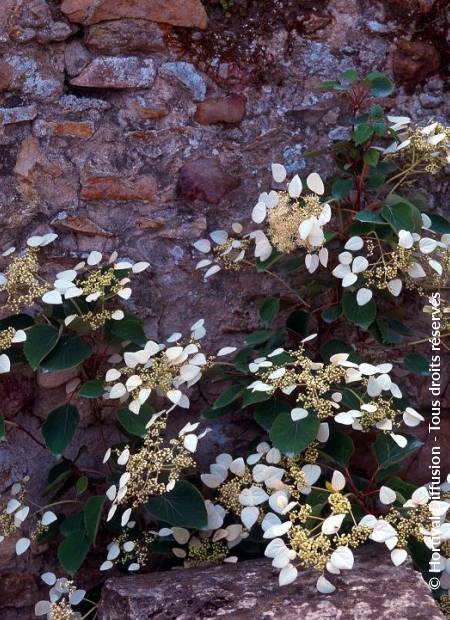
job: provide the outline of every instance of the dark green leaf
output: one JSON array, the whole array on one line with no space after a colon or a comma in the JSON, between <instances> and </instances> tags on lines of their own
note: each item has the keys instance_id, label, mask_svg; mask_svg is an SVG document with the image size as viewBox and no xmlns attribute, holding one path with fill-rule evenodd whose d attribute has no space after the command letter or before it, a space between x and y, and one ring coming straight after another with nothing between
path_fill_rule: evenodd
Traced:
<instances>
[{"instance_id":1,"label":"dark green leaf","mask_svg":"<svg viewBox=\"0 0 450 620\"><path fill-rule=\"evenodd\" d=\"M224 407L237 400L243 393L245 388L242 387L242 385L233 385L220 395L214 402L212 406L213 409L219 409Z\"/></svg>"},{"instance_id":2,"label":"dark green leaf","mask_svg":"<svg viewBox=\"0 0 450 620\"><path fill-rule=\"evenodd\" d=\"M0 441L5 440L6 438L6 433L4 416L1 413L0 416Z\"/></svg>"},{"instance_id":3,"label":"dark green leaf","mask_svg":"<svg viewBox=\"0 0 450 620\"><path fill-rule=\"evenodd\" d=\"M328 80L321 82L318 86L319 89L323 91L327 91L334 90L338 85L339 87L339 82L338 82L334 80Z\"/></svg>"},{"instance_id":4,"label":"dark green leaf","mask_svg":"<svg viewBox=\"0 0 450 620\"><path fill-rule=\"evenodd\" d=\"M430 376L429 361L425 356L420 353L416 352L411 352L405 356L404 362L405 368L419 375L426 376Z\"/></svg>"},{"instance_id":5,"label":"dark green leaf","mask_svg":"<svg viewBox=\"0 0 450 620\"><path fill-rule=\"evenodd\" d=\"M140 409L139 413L135 414L128 409L128 407L119 410L116 415L119 422L125 431L130 434L135 436L142 437L146 434L146 426L154 412L153 408L146 402Z\"/></svg>"},{"instance_id":6,"label":"dark green leaf","mask_svg":"<svg viewBox=\"0 0 450 620\"><path fill-rule=\"evenodd\" d=\"M32 369L36 370L44 358L46 358L56 345L60 337L60 333L57 328L47 325L34 325L27 333L27 339L24 344L23 350L26 358Z\"/></svg>"},{"instance_id":7,"label":"dark green leaf","mask_svg":"<svg viewBox=\"0 0 450 620\"><path fill-rule=\"evenodd\" d=\"M353 362L358 362L358 357L354 350L350 345L343 341L336 339L331 339L322 346L320 352L322 358L325 362L329 363L331 356L338 353L350 353L349 360Z\"/></svg>"},{"instance_id":8,"label":"dark green leaf","mask_svg":"<svg viewBox=\"0 0 450 620\"><path fill-rule=\"evenodd\" d=\"M354 292L346 291L343 296L342 301L343 313L352 323L363 329L367 329L372 324L375 319L377 310L375 300L372 298L369 302L363 306L358 306L356 299L356 293Z\"/></svg>"},{"instance_id":9,"label":"dark green leaf","mask_svg":"<svg viewBox=\"0 0 450 620\"><path fill-rule=\"evenodd\" d=\"M70 404L66 403L51 411L48 415L42 427L42 434L48 448L57 456L62 455L65 449L72 439L79 423L79 414L77 408Z\"/></svg>"},{"instance_id":10,"label":"dark green leaf","mask_svg":"<svg viewBox=\"0 0 450 620\"><path fill-rule=\"evenodd\" d=\"M337 200L341 200L352 190L353 186L353 179L349 178L350 179L339 179L333 182L331 192L333 197Z\"/></svg>"},{"instance_id":11,"label":"dark green leaf","mask_svg":"<svg viewBox=\"0 0 450 620\"><path fill-rule=\"evenodd\" d=\"M60 545L58 549L58 558L63 568L72 576L76 573L83 563L89 551L90 543L85 533L78 531L69 535Z\"/></svg>"},{"instance_id":12,"label":"dark green leaf","mask_svg":"<svg viewBox=\"0 0 450 620\"><path fill-rule=\"evenodd\" d=\"M89 482L89 480L87 476L83 475L77 481L75 485L75 487L77 495L81 495L82 494L87 490Z\"/></svg>"},{"instance_id":13,"label":"dark green leaf","mask_svg":"<svg viewBox=\"0 0 450 620\"><path fill-rule=\"evenodd\" d=\"M339 304L331 308L327 308L322 311L322 318L324 322L329 323L335 322L342 314L342 306Z\"/></svg>"},{"instance_id":14,"label":"dark green leaf","mask_svg":"<svg viewBox=\"0 0 450 620\"><path fill-rule=\"evenodd\" d=\"M434 231L441 234L450 234L450 222L441 216L436 214L426 213L426 214L430 219L432 223L431 228Z\"/></svg>"},{"instance_id":15,"label":"dark green leaf","mask_svg":"<svg viewBox=\"0 0 450 620\"><path fill-rule=\"evenodd\" d=\"M358 80L358 74L356 70L352 68L345 71L341 74L340 78L342 82L347 82L352 83Z\"/></svg>"},{"instance_id":16,"label":"dark green leaf","mask_svg":"<svg viewBox=\"0 0 450 620\"><path fill-rule=\"evenodd\" d=\"M363 144L371 138L373 134L373 128L366 124L360 124L353 133L353 139L356 146Z\"/></svg>"},{"instance_id":17,"label":"dark green leaf","mask_svg":"<svg viewBox=\"0 0 450 620\"><path fill-rule=\"evenodd\" d=\"M78 392L78 395L87 398L98 398L102 396L104 392L103 382L99 380L87 380L81 387Z\"/></svg>"},{"instance_id":18,"label":"dark green leaf","mask_svg":"<svg viewBox=\"0 0 450 620\"><path fill-rule=\"evenodd\" d=\"M380 434L373 445L378 462L383 469L393 464L403 461L405 459L422 446L422 442L415 438L410 436L407 437L408 442L406 448L400 448L397 444L388 434Z\"/></svg>"},{"instance_id":19,"label":"dark green leaf","mask_svg":"<svg viewBox=\"0 0 450 620\"><path fill-rule=\"evenodd\" d=\"M151 498L146 504L148 509L152 516L165 523L178 527L201 529L205 527L207 523L207 514L203 497L197 489L191 484L185 481L178 481L172 491L163 494L163 495Z\"/></svg>"},{"instance_id":20,"label":"dark green leaf","mask_svg":"<svg viewBox=\"0 0 450 620\"><path fill-rule=\"evenodd\" d=\"M279 312L280 302L279 298L274 297L270 297L265 299L261 306L259 311L261 319L265 327L269 327L277 314Z\"/></svg>"},{"instance_id":21,"label":"dark green leaf","mask_svg":"<svg viewBox=\"0 0 450 620\"><path fill-rule=\"evenodd\" d=\"M248 336L247 336L245 340L245 344L250 345L256 345L261 344L265 342L271 338L274 334L274 332L269 330L260 330L254 332Z\"/></svg>"},{"instance_id":22,"label":"dark green leaf","mask_svg":"<svg viewBox=\"0 0 450 620\"><path fill-rule=\"evenodd\" d=\"M105 494L100 496L92 496L87 501L84 508L84 524L86 533L90 544L94 544L97 534L105 501Z\"/></svg>"},{"instance_id":23,"label":"dark green leaf","mask_svg":"<svg viewBox=\"0 0 450 620\"><path fill-rule=\"evenodd\" d=\"M279 414L283 412L290 412L291 406L285 401L274 398L271 399L257 406L254 411L254 416L257 423L265 430L270 431L274 421Z\"/></svg>"},{"instance_id":24,"label":"dark green leaf","mask_svg":"<svg viewBox=\"0 0 450 620\"><path fill-rule=\"evenodd\" d=\"M323 451L325 456L341 466L348 467L352 456L354 452L354 445L352 439L345 433L339 431L335 431L330 434L330 437Z\"/></svg>"},{"instance_id":25,"label":"dark green leaf","mask_svg":"<svg viewBox=\"0 0 450 620\"><path fill-rule=\"evenodd\" d=\"M128 315L121 320L112 320L108 322L107 327L108 332L114 337L120 341L129 341L139 346L144 346L147 341L143 328L141 320L139 318Z\"/></svg>"},{"instance_id":26,"label":"dark green leaf","mask_svg":"<svg viewBox=\"0 0 450 620\"><path fill-rule=\"evenodd\" d=\"M379 72L372 72L366 77L366 81L369 87L371 94L376 97L386 97L390 95L394 90L395 86L393 82L385 75Z\"/></svg>"},{"instance_id":27,"label":"dark green leaf","mask_svg":"<svg viewBox=\"0 0 450 620\"><path fill-rule=\"evenodd\" d=\"M297 334L302 338L306 337L308 334L308 330L310 315L307 311L303 310L296 310L291 313L287 319L286 323L286 327Z\"/></svg>"},{"instance_id":28,"label":"dark green leaf","mask_svg":"<svg viewBox=\"0 0 450 620\"><path fill-rule=\"evenodd\" d=\"M54 371L63 370L76 367L91 355L92 349L88 343L76 335L70 336L64 335L46 358L41 363L42 368L49 371Z\"/></svg>"},{"instance_id":29,"label":"dark green leaf","mask_svg":"<svg viewBox=\"0 0 450 620\"><path fill-rule=\"evenodd\" d=\"M360 211L355 215L355 219L361 222L383 225L387 225L385 221L380 215L381 214L371 211Z\"/></svg>"},{"instance_id":30,"label":"dark green leaf","mask_svg":"<svg viewBox=\"0 0 450 620\"><path fill-rule=\"evenodd\" d=\"M389 320L381 319L376 319L376 326L379 331L380 339L381 342L388 345L401 343L403 340L403 336L395 329L395 325L392 325Z\"/></svg>"},{"instance_id":31,"label":"dark green leaf","mask_svg":"<svg viewBox=\"0 0 450 620\"><path fill-rule=\"evenodd\" d=\"M420 212L412 203L398 195L392 194L388 199L388 203L382 210L382 215L391 225L397 232L403 229L412 232L420 232L422 227L422 220Z\"/></svg>"},{"instance_id":32,"label":"dark green leaf","mask_svg":"<svg viewBox=\"0 0 450 620\"><path fill-rule=\"evenodd\" d=\"M306 449L316 437L319 429L319 421L317 417L314 413L310 412L306 418L293 422L290 412L283 412L278 415L273 424L270 431L270 437L274 445L284 454L289 457L294 457Z\"/></svg>"},{"instance_id":33,"label":"dark green leaf","mask_svg":"<svg viewBox=\"0 0 450 620\"><path fill-rule=\"evenodd\" d=\"M242 409L248 406L262 402L263 402L271 398L271 395L266 392L258 391L253 392L247 389L243 394L242 403Z\"/></svg>"},{"instance_id":34,"label":"dark green leaf","mask_svg":"<svg viewBox=\"0 0 450 620\"><path fill-rule=\"evenodd\" d=\"M377 149L371 148L369 150L365 152L363 158L365 163L370 166L376 166L378 163L380 155L380 153Z\"/></svg>"}]
</instances>

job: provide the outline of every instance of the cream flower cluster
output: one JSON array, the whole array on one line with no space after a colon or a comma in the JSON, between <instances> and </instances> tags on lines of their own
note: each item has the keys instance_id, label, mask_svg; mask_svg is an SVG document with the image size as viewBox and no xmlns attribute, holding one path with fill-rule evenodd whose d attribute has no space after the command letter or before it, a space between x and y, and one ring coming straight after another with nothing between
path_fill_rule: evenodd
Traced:
<instances>
[{"instance_id":1,"label":"cream flower cluster","mask_svg":"<svg viewBox=\"0 0 450 620\"><path fill-rule=\"evenodd\" d=\"M427 233L423 236L417 233L412 233L406 230L400 230L398 234L397 248L385 252L380 244L379 251L375 256L373 239L369 236L366 241L359 236L353 236L346 243L343 251L338 256L338 263L331 274L341 280L343 289L356 290L356 301L359 306L363 306L370 302L373 296L373 289L382 289L386 290L395 297L399 296L403 288L404 280L409 278L421 285L430 276L441 277L448 268L450 241L450 234L442 234L439 239L430 229L431 222L426 214L422 214L423 228Z\"/></svg>"},{"instance_id":2,"label":"cream flower cluster","mask_svg":"<svg viewBox=\"0 0 450 620\"><path fill-rule=\"evenodd\" d=\"M407 438L393 431L399 423L392 414L397 414L396 410L389 410L389 415L384 416L385 399L402 398L402 393L399 387L390 376L393 366L390 362L376 365L364 362L360 363L350 362L348 353L338 353L331 356L329 368L334 366L345 369L343 383L330 383L331 397L321 396L315 398L314 407L319 413L323 410L331 414L335 422L363 431L362 418L374 418L373 427L390 434L391 438L402 448L407 445ZM295 357L291 357L290 361L278 364L274 361L281 354L286 352L281 347L262 357L258 358L249 364L249 371L258 375L264 372L264 379L258 378L246 387L253 392L264 392L272 394L278 389L285 395L297 394L299 406L292 409L291 416L294 422L308 416L310 412L301 406L305 395L305 387L314 388L316 373L322 373L327 370L327 365L321 362L314 362L302 353L300 371L296 372ZM355 384L360 388L361 395L355 393L360 402L360 409L344 409L342 389ZM406 426L413 427L424 421L424 417L410 406L401 415ZM305 367L309 370L308 378L305 377ZM383 397L383 402L379 403L379 397ZM288 356L295 352L287 351Z\"/></svg>"},{"instance_id":3,"label":"cream flower cluster","mask_svg":"<svg viewBox=\"0 0 450 620\"><path fill-rule=\"evenodd\" d=\"M327 267L328 257L328 250L324 247L325 239L323 228L331 219L331 207L326 203L321 204L319 198L325 191L323 181L317 173L313 172L306 178L306 187L311 193L302 195L303 185L299 176L295 175L287 185L286 191L271 190L260 194L258 201L252 211L252 221L257 224L267 223L266 230L257 229L243 235L243 226L237 222L233 223L231 236L224 230L213 231L210 235L210 239L204 238L196 241L193 245L196 250L205 254L212 254L212 258L204 258L197 263L196 269L204 270L204 280L220 271L224 265L226 269L237 269L245 258L250 240L254 242L254 257L263 262L269 259L278 243L287 244L306 248L305 264L308 271L313 274L320 264ZM275 182L279 184L286 180L287 172L283 165L275 163L272 166L272 175ZM277 207L283 210L278 213Z\"/></svg>"},{"instance_id":4,"label":"cream flower cluster","mask_svg":"<svg viewBox=\"0 0 450 620\"><path fill-rule=\"evenodd\" d=\"M0 515L0 544L8 537L12 535L17 536L18 533L22 533L22 529L26 520L30 517L30 508L25 499L26 493L24 485L29 482L29 478L25 477L21 482L14 483L11 487L9 497ZM37 514L42 513L37 520L33 520L33 526L30 526L32 530L43 531L52 523L56 521L57 517L52 511L44 509ZM29 535L24 535L17 539L15 546L15 551L17 556L24 554L30 547L32 542Z\"/></svg>"},{"instance_id":5,"label":"cream flower cluster","mask_svg":"<svg viewBox=\"0 0 450 620\"><path fill-rule=\"evenodd\" d=\"M46 585L50 586L49 595L49 600L42 600L37 602L35 606L35 616L46 616L47 620L59 620L62 618L69 618L72 620L81 620L81 613L73 610L71 606L77 606L83 601L86 594L86 590L77 589L73 582L64 577L57 577L53 572L46 572L41 575L41 579Z\"/></svg>"},{"instance_id":6,"label":"cream flower cluster","mask_svg":"<svg viewBox=\"0 0 450 620\"><path fill-rule=\"evenodd\" d=\"M133 413L138 414L142 405L146 402L153 392L166 397L173 405L188 409L190 405L188 396L180 390L183 385L187 390L201 379L203 369L209 364L206 356L201 352L200 341L205 335L204 318L191 325L190 337L187 344L183 344L182 334L178 332L172 334L167 340L165 344L149 340L141 350L126 352L121 356L117 354L109 359L116 364L123 361L124 365L119 368L112 368L107 371L105 378L107 384L105 398L112 399L118 399L122 402L130 401L128 407ZM218 350L217 357L225 356L235 351L235 347L225 347Z\"/></svg>"},{"instance_id":7,"label":"cream flower cluster","mask_svg":"<svg viewBox=\"0 0 450 620\"><path fill-rule=\"evenodd\" d=\"M419 127L413 130L409 127L411 123L411 118L404 116L388 116L387 118L392 124L390 129L398 133L397 139L388 146L382 150L383 155L394 155L406 151L415 149L417 153L416 159L420 161L421 156L427 156L432 159L443 159L445 163L450 163L450 133L448 128L444 127L437 122L434 122L424 127Z\"/></svg>"},{"instance_id":8,"label":"cream flower cluster","mask_svg":"<svg viewBox=\"0 0 450 620\"><path fill-rule=\"evenodd\" d=\"M425 486L416 490L410 499L401 505L395 492L387 486L380 487L379 496L380 502L386 506L396 503L396 512L379 517L373 514L367 514L357 522L352 512L350 503L344 493L347 485L346 477L337 469L323 487L316 486L323 473L320 466L307 464L301 467L302 482L294 493L291 479L290 461L282 458L278 450L265 442L258 445L256 453L245 459L234 459L228 454L219 455L209 474L204 474L201 479L207 486L217 489L230 475L241 479L250 469L252 481L242 485L238 496L239 508L237 512L247 535L255 524L261 525L263 539L270 541L266 547L264 555L272 560L272 566L279 570L279 585L286 585L295 581L298 575L298 567L309 563L325 567L317 582L317 590L326 594L334 591L335 587L325 576L325 572L334 575L353 568L354 556L351 547L356 547L368 540L384 544L391 553L392 562L396 567L406 560L407 552L400 540L403 535L396 528L397 510L403 519L410 519L418 528L425 544L431 548L433 536L439 534L446 539L450 538L449 524L424 527L416 514L417 509L426 509L425 520L432 524L436 519L442 521L450 505L446 502L431 499ZM331 514L320 516L325 509L313 516L318 525L311 530L300 527L299 537L295 531L298 520L306 522L312 513L306 502L313 487L330 494L329 504L333 507L332 498L337 496L342 511L331 510ZM314 541L320 535L321 540L314 549ZM302 509L308 508L302 518Z\"/></svg>"},{"instance_id":9,"label":"cream flower cluster","mask_svg":"<svg viewBox=\"0 0 450 620\"><path fill-rule=\"evenodd\" d=\"M60 305L66 300L84 297L87 303L95 302L105 295L105 291L110 287L99 277L97 288L94 282L87 292L83 290L82 277L89 277L90 268L95 267L100 270L103 257L102 253L95 251L91 251L86 260L80 262L71 269L58 273L53 285L54 288L43 295L42 301L52 305ZM129 270L134 274L140 273L149 267L149 263L145 262L132 263L128 261L117 261L118 255L115 251L104 266L117 272L125 270ZM127 300L131 296L132 290L129 286L130 280L127 276L117 280L117 290L113 293L122 299ZM66 324L70 323L77 315L67 317ZM119 310L114 318L123 318L123 314ZM115 278L111 278L111 285L116 283Z\"/></svg>"}]
</instances>

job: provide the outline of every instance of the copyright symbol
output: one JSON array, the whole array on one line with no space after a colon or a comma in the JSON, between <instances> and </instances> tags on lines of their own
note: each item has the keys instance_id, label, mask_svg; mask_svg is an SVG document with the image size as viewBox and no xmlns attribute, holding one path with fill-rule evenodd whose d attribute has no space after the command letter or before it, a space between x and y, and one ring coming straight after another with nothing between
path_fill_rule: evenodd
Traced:
<instances>
[{"instance_id":1,"label":"copyright symbol","mask_svg":"<svg viewBox=\"0 0 450 620\"><path fill-rule=\"evenodd\" d=\"M431 589L434 590L440 588L440 582L439 578L435 577L433 577L429 579L428 583Z\"/></svg>"}]
</instances>

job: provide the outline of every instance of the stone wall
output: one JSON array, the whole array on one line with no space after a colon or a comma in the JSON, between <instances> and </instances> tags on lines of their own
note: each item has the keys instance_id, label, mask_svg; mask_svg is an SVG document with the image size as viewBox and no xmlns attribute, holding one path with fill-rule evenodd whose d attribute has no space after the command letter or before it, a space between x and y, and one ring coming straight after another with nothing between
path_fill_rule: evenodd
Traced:
<instances>
[{"instance_id":1,"label":"stone wall","mask_svg":"<svg viewBox=\"0 0 450 620\"><path fill-rule=\"evenodd\" d=\"M223 342L240 344L245 333L256 327L255 300L274 285L245 272L215 277L208 285L193 270L192 243L207 231L239 220L248 226L249 212L261 187L269 182L269 162L282 161L290 172L327 171L326 160L314 164L304 157L308 149L327 145L346 134L343 125L345 112L331 95L315 92L317 83L355 65L363 72L382 69L395 76L399 84L398 94L387 102L393 113L410 114L415 120L444 119L450 111L447 73L450 12L441 0L387 0L383 2L356 0L303 1L285 0L240 0L225 14L219 3L194 0L1 0L0 7L0 249L23 242L28 235L54 229L61 235L46 256L48 270L54 271L91 249L118 250L121 256L152 263L131 306L145 315L149 335L161 339L203 316L207 321L211 348ZM41 418L60 400L67 377L40 377L38 389L31 378L14 375L2 378L0 393L3 410L37 437ZM0 570L7 573L0 586L0 606L8 607L5 618L26 618L37 587L36 573L45 566L45 556L32 556L25 571L23 558L14 565L12 548L0 547ZM41 450L32 437L18 432L0 454L0 488L27 472L38 489L42 481ZM95 465L103 448L98 435L115 436L110 419L91 419L81 404L83 432L73 450L85 445L85 463ZM449 196L449 182L439 178L429 196L430 206L440 208L439 196ZM206 444L211 452L230 443L228 435L218 432ZM425 382L415 388L419 402L427 400ZM208 391L197 396L197 409L208 400Z\"/></svg>"}]
</instances>

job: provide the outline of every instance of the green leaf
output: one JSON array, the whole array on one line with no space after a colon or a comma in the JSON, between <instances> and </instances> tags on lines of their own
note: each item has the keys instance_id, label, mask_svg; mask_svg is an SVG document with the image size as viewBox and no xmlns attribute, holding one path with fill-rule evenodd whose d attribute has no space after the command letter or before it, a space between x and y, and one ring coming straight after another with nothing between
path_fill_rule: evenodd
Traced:
<instances>
[{"instance_id":1,"label":"green leaf","mask_svg":"<svg viewBox=\"0 0 450 620\"><path fill-rule=\"evenodd\" d=\"M322 320L327 323L332 323L336 321L342 314L342 306L339 304L331 308L327 308L322 311Z\"/></svg>"},{"instance_id":2,"label":"green leaf","mask_svg":"<svg viewBox=\"0 0 450 620\"><path fill-rule=\"evenodd\" d=\"M88 343L76 335L63 335L51 352L41 363L42 368L49 371L58 371L73 368L79 365L92 354L92 348Z\"/></svg>"},{"instance_id":3,"label":"green leaf","mask_svg":"<svg viewBox=\"0 0 450 620\"><path fill-rule=\"evenodd\" d=\"M120 341L129 341L139 346L145 346L147 339L140 319L131 315L127 315L121 320L112 320L107 322L107 330L110 335Z\"/></svg>"},{"instance_id":4,"label":"green leaf","mask_svg":"<svg viewBox=\"0 0 450 620\"><path fill-rule=\"evenodd\" d=\"M343 313L352 323L363 329L367 329L373 322L375 320L377 311L376 304L373 298L366 304L363 306L358 306L356 299L356 293L348 291L344 293L342 300Z\"/></svg>"},{"instance_id":5,"label":"green leaf","mask_svg":"<svg viewBox=\"0 0 450 620\"><path fill-rule=\"evenodd\" d=\"M334 80L325 80L327 81L322 81L318 86L319 89L323 91L327 91L334 90L338 85L339 87L339 82Z\"/></svg>"},{"instance_id":6,"label":"green leaf","mask_svg":"<svg viewBox=\"0 0 450 620\"><path fill-rule=\"evenodd\" d=\"M146 402L140 409L139 413L135 414L127 408L120 409L117 413L117 418L120 424L126 432L132 435L140 437L144 437L147 431L146 426L154 412L153 408Z\"/></svg>"},{"instance_id":7,"label":"green leaf","mask_svg":"<svg viewBox=\"0 0 450 620\"><path fill-rule=\"evenodd\" d=\"M77 481L75 485L75 489L78 496L82 494L87 490L89 482L89 480L87 476L83 475Z\"/></svg>"},{"instance_id":8,"label":"green leaf","mask_svg":"<svg viewBox=\"0 0 450 620\"><path fill-rule=\"evenodd\" d=\"M345 433L339 431L335 431L331 433L329 438L323 451L324 456L341 466L348 467L352 456L354 452L354 445L352 439Z\"/></svg>"},{"instance_id":9,"label":"green leaf","mask_svg":"<svg viewBox=\"0 0 450 620\"><path fill-rule=\"evenodd\" d=\"M76 531L68 536L60 545L58 549L58 558L63 568L72 576L76 573L83 563L88 553L90 547L90 543L85 533L84 532Z\"/></svg>"},{"instance_id":10,"label":"green leaf","mask_svg":"<svg viewBox=\"0 0 450 620\"><path fill-rule=\"evenodd\" d=\"M84 525L89 543L94 545L97 534L105 501L105 494L100 496L92 496L87 501L84 508Z\"/></svg>"},{"instance_id":11,"label":"green leaf","mask_svg":"<svg viewBox=\"0 0 450 620\"><path fill-rule=\"evenodd\" d=\"M265 299L260 308L259 311L261 319L265 327L269 327L277 314L278 314L280 306L280 302L279 298L274 297L270 297Z\"/></svg>"},{"instance_id":12,"label":"green leaf","mask_svg":"<svg viewBox=\"0 0 450 620\"><path fill-rule=\"evenodd\" d=\"M386 225L386 221L379 215L381 214L371 211L359 211L355 216L355 220L366 223L370 223L378 225Z\"/></svg>"},{"instance_id":13,"label":"green leaf","mask_svg":"<svg viewBox=\"0 0 450 620\"><path fill-rule=\"evenodd\" d=\"M4 416L1 413L0 416L0 441L5 440L6 438L6 432Z\"/></svg>"},{"instance_id":14,"label":"green leaf","mask_svg":"<svg viewBox=\"0 0 450 620\"><path fill-rule=\"evenodd\" d=\"M274 334L274 332L269 330L260 330L254 332L248 336L245 340L245 344L254 346L255 345L261 344L265 342L271 338Z\"/></svg>"},{"instance_id":15,"label":"green leaf","mask_svg":"<svg viewBox=\"0 0 450 620\"><path fill-rule=\"evenodd\" d=\"M377 190L379 188L385 183L386 179L385 175L379 169L379 167L375 168L369 168L369 173L367 179L367 189L371 191Z\"/></svg>"},{"instance_id":16,"label":"green leaf","mask_svg":"<svg viewBox=\"0 0 450 620\"><path fill-rule=\"evenodd\" d=\"M286 323L286 327L297 334L304 339L308 334L308 329L309 325L310 315L307 311L303 310L296 310L291 313L287 319Z\"/></svg>"},{"instance_id":17,"label":"green leaf","mask_svg":"<svg viewBox=\"0 0 450 620\"><path fill-rule=\"evenodd\" d=\"M146 505L152 516L172 526L201 529L207 526L207 514L203 497L197 489L191 484L185 481L178 481L173 490L156 497L150 498Z\"/></svg>"},{"instance_id":18,"label":"green leaf","mask_svg":"<svg viewBox=\"0 0 450 620\"><path fill-rule=\"evenodd\" d=\"M384 344L390 345L393 344L398 344L403 341L403 337L395 328L395 324L393 325L389 320L383 319L377 319L375 323L375 327L379 330L380 341Z\"/></svg>"},{"instance_id":19,"label":"green leaf","mask_svg":"<svg viewBox=\"0 0 450 620\"><path fill-rule=\"evenodd\" d=\"M60 337L60 333L57 328L47 325L34 325L27 333L27 339L24 344L23 350L26 358L30 366L33 370L37 369L44 358L46 358L56 345Z\"/></svg>"},{"instance_id":20,"label":"green leaf","mask_svg":"<svg viewBox=\"0 0 450 620\"><path fill-rule=\"evenodd\" d=\"M404 361L405 368L416 374L423 376L427 376L431 375L429 367L429 361L423 354L416 352L411 352L405 356Z\"/></svg>"},{"instance_id":21,"label":"green leaf","mask_svg":"<svg viewBox=\"0 0 450 620\"><path fill-rule=\"evenodd\" d=\"M65 449L72 439L79 423L80 418L77 408L71 404L65 403L50 412L47 417L42 427L42 434L48 448L57 456L62 455Z\"/></svg>"},{"instance_id":22,"label":"green leaf","mask_svg":"<svg viewBox=\"0 0 450 620\"><path fill-rule=\"evenodd\" d=\"M339 179L333 182L331 192L332 196L337 200L341 200L352 190L353 186L353 179L349 178L350 179Z\"/></svg>"},{"instance_id":23,"label":"green leaf","mask_svg":"<svg viewBox=\"0 0 450 620\"><path fill-rule=\"evenodd\" d=\"M274 398L271 399L255 408L254 413L255 421L265 430L269 432L276 418L280 413L285 412L289 413L292 407L285 401Z\"/></svg>"},{"instance_id":24,"label":"green leaf","mask_svg":"<svg viewBox=\"0 0 450 620\"><path fill-rule=\"evenodd\" d=\"M387 97L394 91L395 87L394 83L385 75L379 72L371 72L366 78L366 82L372 95L376 97Z\"/></svg>"},{"instance_id":25,"label":"green leaf","mask_svg":"<svg viewBox=\"0 0 450 620\"><path fill-rule=\"evenodd\" d=\"M431 225L431 229L436 232L442 234L450 234L450 222L443 217L437 214L425 213L430 219L432 223Z\"/></svg>"},{"instance_id":26,"label":"green leaf","mask_svg":"<svg viewBox=\"0 0 450 620\"><path fill-rule=\"evenodd\" d=\"M339 353L350 353L349 360L356 363L359 361L357 355L352 347L347 343L341 340L335 339L331 339L322 346L320 352L322 359L328 364L332 355Z\"/></svg>"},{"instance_id":27,"label":"green leaf","mask_svg":"<svg viewBox=\"0 0 450 620\"><path fill-rule=\"evenodd\" d=\"M289 457L293 457L297 455L308 447L316 437L319 429L319 420L315 414L310 412L306 418L293 422L290 412L283 412L278 415L273 424L270 431L270 437L274 445L284 454Z\"/></svg>"},{"instance_id":28,"label":"green leaf","mask_svg":"<svg viewBox=\"0 0 450 620\"><path fill-rule=\"evenodd\" d=\"M363 159L366 164L373 167L377 165L379 160L380 154L380 153L377 149L371 148L369 150L364 153Z\"/></svg>"},{"instance_id":29,"label":"green leaf","mask_svg":"<svg viewBox=\"0 0 450 620\"><path fill-rule=\"evenodd\" d=\"M341 74L340 78L342 82L347 82L352 83L358 80L358 74L356 70L352 68L345 71Z\"/></svg>"},{"instance_id":30,"label":"green leaf","mask_svg":"<svg viewBox=\"0 0 450 620\"><path fill-rule=\"evenodd\" d=\"M219 409L215 409L211 406L207 408L201 412L201 416L206 419L211 420L219 418L224 416L233 411L233 404L224 407Z\"/></svg>"},{"instance_id":31,"label":"green leaf","mask_svg":"<svg viewBox=\"0 0 450 620\"><path fill-rule=\"evenodd\" d=\"M353 133L353 139L356 146L363 144L371 138L373 134L373 128L368 125L364 123L359 125Z\"/></svg>"},{"instance_id":32,"label":"green leaf","mask_svg":"<svg viewBox=\"0 0 450 620\"><path fill-rule=\"evenodd\" d=\"M235 401L243 394L245 388L242 387L242 385L233 385L224 392L216 399L212 405L212 409L219 409L226 406Z\"/></svg>"},{"instance_id":33,"label":"green leaf","mask_svg":"<svg viewBox=\"0 0 450 620\"><path fill-rule=\"evenodd\" d=\"M373 445L378 462L382 468L385 468L402 461L408 457L422 446L422 442L414 437L408 436L407 438L408 442L406 448L400 448L397 444L388 434L380 434Z\"/></svg>"},{"instance_id":34,"label":"green leaf","mask_svg":"<svg viewBox=\"0 0 450 620\"><path fill-rule=\"evenodd\" d=\"M266 392L258 391L253 392L247 389L243 395L241 409L245 408L248 406L256 404L262 402L267 401L272 396Z\"/></svg>"},{"instance_id":35,"label":"green leaf","mask_svg":"<svg viewBox=\"0 0 450 620\"><path fill-rule=\"evenodd\" d=\"M86 398L93 399L101 397L105 391L103 386L103 382L99 380L87 380L81 387L78 392L78 395Z\"/></svg>"},{"instance_id":36,"label":"green leaf","mask_svg":"<svg viewBox=\"0 0 450 620\"><path fill-rule=\"evenodd\" d=\"M412 232L420 232L422 227L422 220L420 212L414 205L404 198L394 194L389 196L387 205L383 207L382 212L381 212L386 221L389 222L396 232L403 229Z\"/></svg>"}]
</instances>

